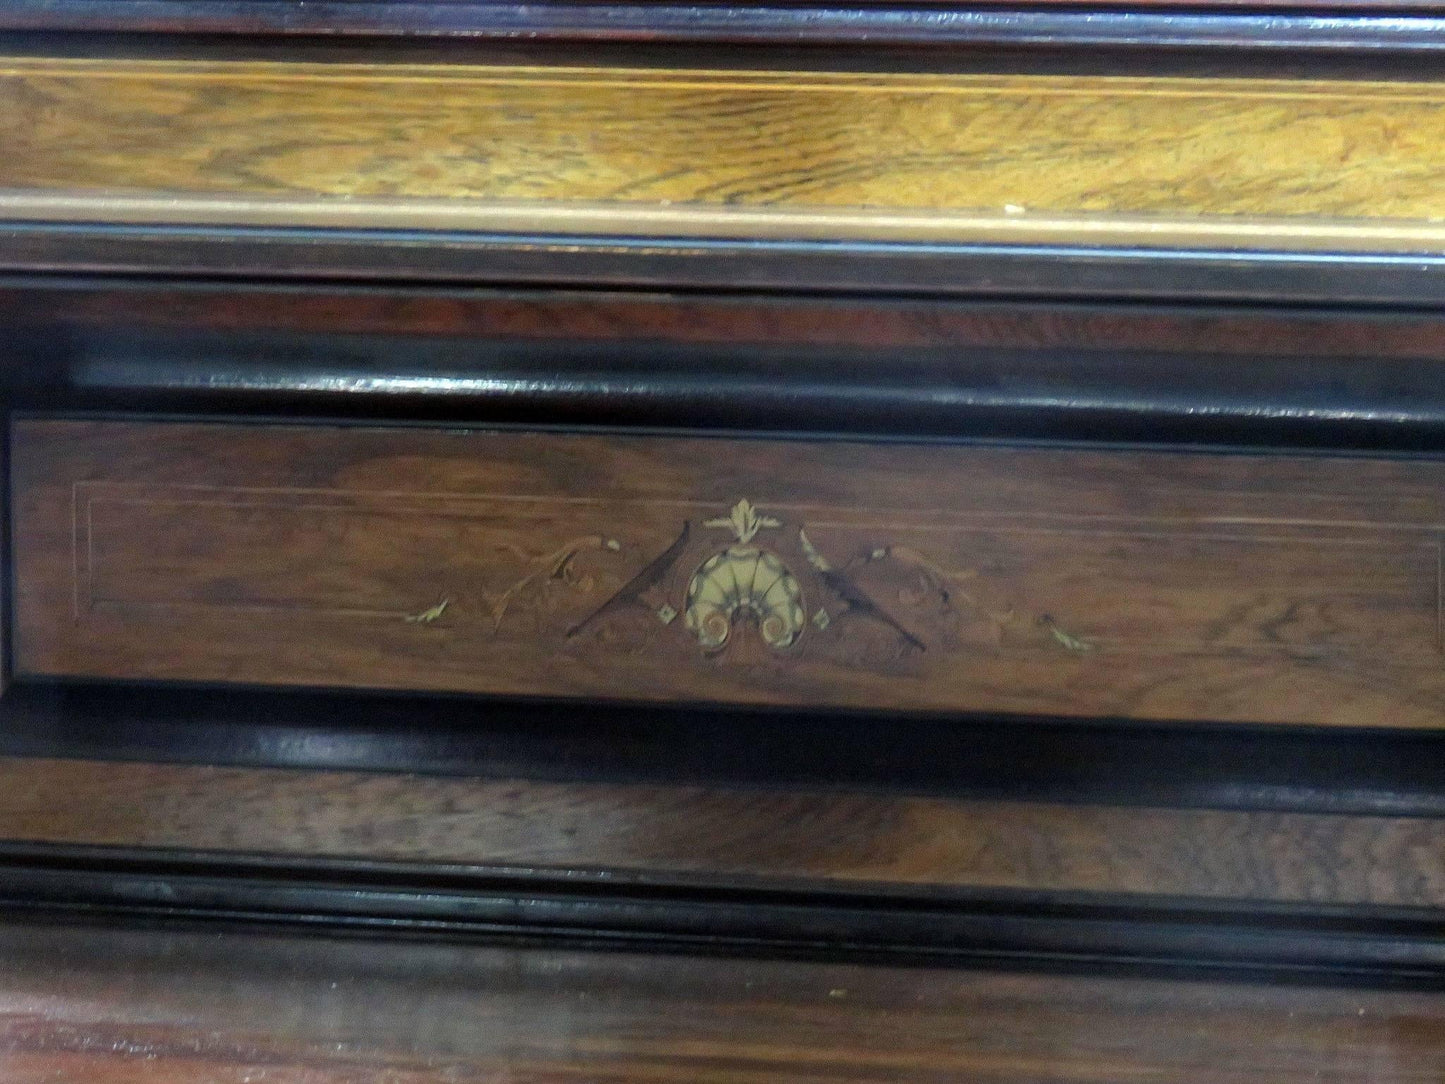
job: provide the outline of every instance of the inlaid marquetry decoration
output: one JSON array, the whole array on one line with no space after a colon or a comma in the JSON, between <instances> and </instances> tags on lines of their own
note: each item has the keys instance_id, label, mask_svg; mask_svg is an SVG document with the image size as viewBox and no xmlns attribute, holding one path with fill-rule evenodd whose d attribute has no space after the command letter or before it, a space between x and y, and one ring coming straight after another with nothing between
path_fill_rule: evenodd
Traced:
<instances>
[{"instance_id":1,"label":"inlaid marquetry decoration","mask_svg":"<svg viewBox=\"0 0 1445 1084\"><path fill-rule=\"evenodd\" d=\"M1313 457L325 426L17 419L12 444L15 667L19 675L411 689L444 692L1150 719L1430 727L1445 725L1445 462L1430 458Z\"/></svg>"},{"instance_id":2,"label":"inlaid marquetry decoration","mask_svg":"<svg viewBox=\"0 0 1445 1084\"><path fill-rule=\"evenodd\" d=\"M63 221L447 230L642 237L1020 243L1397 252L1445 250L1445 82L1422 78L1393 80L686 69L449 64L222 61L14 56L0 59L0 218Z\"/></svg>"},{"instance_id":3,"label":"inlaid marquetry decoration","mask_svg":"<svg viewBox=\"0 0 1445 1084\"><path fill-rule=\"evenodd\" d=\"M833 562L810 541L805 526L767 514L743 497L723 516L687 520L669 546L587 617L567 631L568 639L592 633L607 639L603 625L623 623L640 610L652 613L661 625L680 628L682 636L706 655L786 662L811 649L847 658L852 665L887 668L914 653L956 647L963 609L978 611L978 604L961 585L977 577L977 570L946 570L910 548L864 542ZM1012 612L982 615L1001 626L1019 620ZM644 623L643 639L661 637L659 631ZM1037 622L1052 636L1050 618ZM1082 641L1072 641L1074 649L1087 649Z\"/></svg>"}]
</instances>

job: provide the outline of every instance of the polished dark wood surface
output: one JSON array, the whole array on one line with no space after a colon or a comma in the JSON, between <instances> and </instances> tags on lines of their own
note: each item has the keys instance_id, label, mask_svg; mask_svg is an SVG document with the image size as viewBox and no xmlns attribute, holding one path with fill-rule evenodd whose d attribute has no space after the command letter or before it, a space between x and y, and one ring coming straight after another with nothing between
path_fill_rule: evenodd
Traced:
<instances>
[{"instance_id":1,"label":"polished dark wood surface","mask_svg":"<svg viewBox=\"0 0 1445 1084\"><path fill-rule=\"evenodd\" d=\"M0 840L56 846L144 848L538 870L571 875L599 874L661 884L747 884L917 893L935 896L981 891L1118 894L1146 897L1385 907L1438 907L1445 903L1445 822L1431 817L1356 816L909 797L862 791L669 785L560 783L382 774L0 758Z\"/></svg>"},{"instance_id":2,"label":"polished dark wood surface","mask_svg":"<svg viewBox=\"0 0 1445 1084\"><path fill-rule=\"evenodd\" d=\"M1440 555L1442 467L1430 459L1253 456L460 431L33 419L15 423L16 667L18 674L390 688L854 707L1435 728L1442 718Z\"/></svg>"},{"instance_id":3,"label":"polished dark wood surface","mask_svg":"<svg viewBox=\"0 0 1445 1084\"><path fill-rule=\"evenodd\" d=\"M667 706L428 696L423 727L412 694L19 681L0 702L0 749L8 756L391 773L402 771L477 779L683 786L747 790L856 791L962 799L1144 807L1431 818L1445 816L1445 732L1435 730L1147 725L1131 722L959 717L940 725L937 716L891 714L885 727L868 714L817 710Z\"/></svg>"},{"instance_id":4,"label":"polished dark wood surface","mask_svg":"<svg viewBox=\"0 0 1445 1084\"><path fill-rule=\"evenodd\" d=\"M1240 382L1270 360L1356 357L1390 363L1425 360L1445 362L1445 319L1433 311L1352 310L1340 307L1281 308L1014 301L802 297L765 293L702 294L661 291L495 290L438 287L232 284L81 279L11 279L0 279L0 317L15 328L50 336L50 348L67 344L93 362L100 332L115 335L151 329L241 337L242 343L261 332L345 336L354 350L363 336L466 339L480 368L484 345L497 342L622 343L635 349L660 342L681 347L864 348L874 352L880 374L899 364L900 351L949 350L960 352L934 361L940 371L962 362L966 350L1066 351L1077 366L1089 352L1188 356L1196 369L1227 358ZM802 368L802 358L792 354L777 361L784 368Z\"/></svg>"},{"instance_id":5,"label":"polished dark wood surface","mask_svg":"<svg viewBox=\"0 0 1445 1084\"><path fill-rule=\"evenodd\" d=\"M954 436L1412 449L1434 448L1445 433L1445 324L1430 313L1098 305L566 291L231 286L48 280L0 287L0 309L12 332L0 345L0 378L18 407L454 421L872 433Z\"/></svg>"},{"instance_id":6,"label":"polished dark wood surface","mask_svg":"<svg viewBox=\"0 0 1445 1084\"><path fill-rule=\"evenodd\" d=\"M1065 0L1030 5L796 4L579 3L519 6L492 3L367 0L281 4L264 0L10 0L0 12L0 29L265 36L459 41L543 41L561 44L660 43L899 47L948 53L963 47L1108 49L1157 55L1161 49L1191 49L1227 53L1337 54L1343 52L1418 54L1440 49L1440 5L1432 0L1398 0L1332 5L1328 12L1305 0L1276 0L1266 5L1223 0L1196 6L1148 0L1124 10Z\"/></svg>"},{"instance_id":7,"label":"polished dark wood surface","mask_svg":"<svg viewBox=\"0 0 1445 1084\"><path fill-rule=\"evenodd\" d=\"M1122 1080L1215 1084L1315 1082L1386 1084L1437 1080L1445 1070L1445 1000L1438 994L1180 981L934 970L281 937L240 933L198 933L6 925L0 939L0 1080L108 1084L274 1081L283 1084L438 1084L453 1080L721 1082L791 1080L826 1082L964 1079L995 1084L1115 1084Z\"/></svg>"}]
</instances>

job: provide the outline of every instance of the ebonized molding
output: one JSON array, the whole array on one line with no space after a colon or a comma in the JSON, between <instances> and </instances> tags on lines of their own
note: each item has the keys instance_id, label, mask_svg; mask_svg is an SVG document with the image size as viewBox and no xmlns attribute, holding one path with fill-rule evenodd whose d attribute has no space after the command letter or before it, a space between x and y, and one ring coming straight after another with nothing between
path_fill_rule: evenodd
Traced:
<instances>
[{"instance_id":1,"label":"ebonized molding","mask_svg":"<svg viewBox=\"0 0 1445 1084\"><path fill-rule=\"evenodd\" d=\"M132 921L203 922L339 933L658 951L763 955L775 958L1045 967L1086 971L1221 973L1239 977L1438 986L1445 977L1445 952L1434 910L1358 912L1302 907L1237 909L1188 901L1162 905L1126 899L1052 898L1000 893L953 905L813 891L801 895L767 891L676 889L444 868L418 870L397 864L253 860L238 857L6 845L0 849L0 912Z\"/></svg>"},{"instance_id":2,"label":"ebonized molding","mask_svg":"<svg viewBox=\"0 0 1445 1084\"><path fill-rule=\"evenodd\" d=\"M562 3L518 6L501 3L399 3L394 0L356 0L295 5L266 0L11 0L0 14L0 30L344 38L547 41L561 43L728 43L825 46L899 46L932 51L987 47L1039 49L1105 48L1154 53L1162 49L1238 52L1424 54L1444 49L1438 4L1421 0L1325 5L1287 0L1272 3L1140 4L1125 8L1067 2L1026 6L991 4L972 7L897 4L772 4Z\"/></svg>"},{"instance_id":3,"label":"ebonized molding","mask_svg":"<svg viewBox=\"0 0 1445 1084\"><path fill-rule=\"evenodd\" d=\"M873 296L1139 302L1344 305L1437 308L1445 303L1445 257L1433 255L1056 246L707 240L390 231L52 223L0 221L0 272L40 275L172 276L272 283L419 284L445 288L476 286L756 292Z\"/></svg>"},{"instance_id":4,"label":"ebonized molding","mask_svg":"<svg viewBox=\"0 0 1445 1084\"><path fill-rule=\"evenodd\" d=\"M1445 447L1445 325L1433 312L1091 304L645 292L437 289L31 278L0 285L0 384L12 409L532 426L611 426L625 429L928 438L1037 440L1230 447L1436 451Z\"/></svg>"},{"instance_id":5,"label":"ebonized molding","mask_svg":"<svg viewBox=\"0 0 1445 1084\"><path fill-rule=\"evenodd\" d=\"M0 752L9 755L420 773L457 776L865 790L988 799L1313 813L1445 817L1445 736L1440 733L1361 732L1301 728L1191 727L1017 719L892 717L885 728L864 714L637 706L415 696L21 682L0 698Z\"/></svg>"}]
</instances>

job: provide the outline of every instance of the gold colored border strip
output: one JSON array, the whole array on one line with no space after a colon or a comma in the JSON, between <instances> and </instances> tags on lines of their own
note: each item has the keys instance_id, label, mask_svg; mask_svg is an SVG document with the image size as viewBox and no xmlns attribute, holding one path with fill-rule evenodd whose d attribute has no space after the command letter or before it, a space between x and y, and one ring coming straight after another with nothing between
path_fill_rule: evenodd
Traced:
<instances>
[{"instance_id":1,"label":"gold colored border strip","mask_svg":"<svg viewBox=\"0 0 1445 1084\"><path fill-rule=\"evenodd\" d=\"M400 63L263 62L21 57L0 57L0 76L84 77L90 79L224 80L227 84L276 82L514 86L584 86L594 88L657 87L684 90L728 90L886 94L1055 96L1296 100L1327 100L1445 104L1445 82L1212 77L868 72L823 72L804 70L752 70L513 65L494 66Z\"/></svg>"},{"instance_id":2,"label":"gold colored border strip","mask_svg":"<svg viewBox=\"0 0 1445 1084\"><path fill-rule=\"evenodd\" d=\"M981 215L923 212L914 214L822 209L809 210L607 204L469 202L444 200L311 198L235 198L169 194L136 195L102 192L36 192L0 189L0 221L129 225L419 231L644 239L803 242L838 241L931 245L997 244L1026 246L1180 248L1258 252L1415 253L1425 255L1445 254L1445 222L1332 221L1244 218L1161 219L1120 216Z\"/></svg>"}]
</instances>

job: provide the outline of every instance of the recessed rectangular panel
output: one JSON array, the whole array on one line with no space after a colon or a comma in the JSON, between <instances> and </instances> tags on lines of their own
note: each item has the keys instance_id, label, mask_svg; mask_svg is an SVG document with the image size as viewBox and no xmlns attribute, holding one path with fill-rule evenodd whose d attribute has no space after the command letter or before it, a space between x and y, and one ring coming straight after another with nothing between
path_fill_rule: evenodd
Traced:
<instances>
[{"instance_id":1,"label":"recessed rectangular panel","mask_svg":"<svg viewBox=\"0 0 1445 1084\"><path fill-rule=\"evenodd\" d=\"M667 701L1375 726L1435 726L1445 721L1441 596L1445 463L1426 460L1079 450L393 428L25 419L14 424L16 671L23 675L381 688Z\"/></svg>"}]
</instances>

